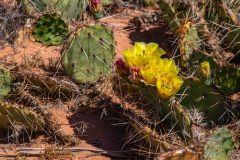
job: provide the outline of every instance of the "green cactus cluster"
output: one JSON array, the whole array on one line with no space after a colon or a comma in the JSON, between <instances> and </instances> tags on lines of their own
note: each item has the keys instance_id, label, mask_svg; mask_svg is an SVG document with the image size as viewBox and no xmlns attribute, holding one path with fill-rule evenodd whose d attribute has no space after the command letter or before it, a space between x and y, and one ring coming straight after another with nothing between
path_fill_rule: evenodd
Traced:
<instances>
[{"instance_id":1,"label":"green cactus cluster","mask_svg":"<svg viewBox=\"0 0 240 160\"><path fill-rule=\"evenodd\" d=\"M223 127L224 128L221 128L214 130L208 141L205 145L204 150L204 159L207 160L226 160L230 159L231 152L233 151L235 145L234 144L233 137L231 133L227 128Z\"/></svg>"},{"instance_id":2,"label":"green cactus cluster","mask_svg":"<svg viewBox=\"0 0 240 160\"><path fill-rule=\"evenodd\" d=\"M69 30L67 25L57 14L53 13L54 14L47 14L40 17L36 23L33 29L33 34L35 39L40 42L44 45L48 46L53 45L58 45L62 44L67 37L69 33Z\"/></svg>"},{"instance_id":3,"label":"green cactus cluster","mask_svg":"<svg viewBox=\"0 0 240 160\"><path fill-rule=\"evenodd\" d=\"M216 82L211 84L220 89L225 95L240 91L237 84L239 81L239 77L237 73L238 67L232 67L232 65L222 66L222 63L226 64L228 63L221 54L225 52L231 51L235 56L231 58L231 62L239 63L239 33L239 22L237 15L239 12L238 1L219 0L215 1L192 1L190 4L186 1L176 1L160 0L158 3L163 13L165 20L178 39L179 45L179 50L181 57L182 66L186 67L189 72L197 68L201 61L207 60L210 63L212 76L212 81ZM222 26L222 28L216 31L217 26ZM178 24L175 23L177 18ZM195 61L199 59L199 63Z\"/></svg>"},{"instance_id":4,"label":"green cactus cluster","mask_svg":"<svg viewBox=\"0 0 240 160\"><path fill-rule=\"evenodd\" d=\"M78 82L80 83L93 82L97 81L101 76L109 74L111 70L112 66L113 59L115 52L115 44L112 31L106 26L99 24L94 25L86 27L78 30L77 33L70 36L62 57L63 66L66 73Z\"/></svg>"}]
</instances>

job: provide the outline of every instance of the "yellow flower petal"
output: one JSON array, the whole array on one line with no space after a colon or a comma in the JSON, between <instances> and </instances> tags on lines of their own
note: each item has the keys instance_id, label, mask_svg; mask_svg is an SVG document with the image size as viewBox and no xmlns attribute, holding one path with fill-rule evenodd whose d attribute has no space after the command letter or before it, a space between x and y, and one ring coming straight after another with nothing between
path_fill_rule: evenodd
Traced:
<instances>
[{"instance_id":1,"label":"yellow flower petal","mask_svg":"<svg viewBox=\"0 0 240 160\"><path fill-rule=\"evenodd\" d=\"M162 48L158 48L155 52L155 54L161 57L161 56L166 54L166 53Z\"/></svg>"},{"instance_id":2,"label":"yellow flower petal","mask_svg":"<svg viewBox=\"0 0 240 160\"><path fill-rule=\"evenodd\" d=\"M146 50L147 54L153 54L158 48L159 47L157 43L148 43L146 46Z\"/></svg>"},{"instance_id":3,"label":"yellow flower petal","mask_svg":"<svg viewBox=\"0 0 240 160\"><path fill-rule=\"evenodd\" d=\"M168 74L160 76L157 79L157 85L156 83L157 88L160 98L165 99L169 98L177 93L177 92L180 88L183 83L183 80L178 76L174 74Z\"/></svg>"},{"instance_id":4,"label":"yellow flower petal","mask_svg":"<svg viewBox=\"0 0 240 160\"><path fill-rule=\"evenodd\" d=\"M130 67L139 67L139 68L143 67L148 64L150 60L155 59L160 59L161 55L162 55L166 54L164 50L160 48L159 47L157 43L150 43L146 44L142 42L136 42L132 50L125 50L123 54L124 54L124 58L127 63Z\"/></svg>"},{"instance_id":5,"label":"yellow flower petal","mask_svg":"<svg viewBox=\"0 0 240 160\"><path fill-rule=\"evenodd\" d=\"M152 85L155 85L156 83L156 76L157 68L153 67L149 65L147 65L147 66L143 68L140 70L142 78L143 78L144 83Z\"/></svg>"},{"instance_id":6,"label":"yellow flower petal","mask_svg":"<svg viewBox=\"0 0 240 160\"><path fill-rule=\"evenodd\" d=\"M154 58L150 60L150 61L145 67L141 68L140 72L143 79L146 84L148 84L155 85L157 77L162 76L164 76L166 74L170 74L175 75L177 76L179 69L177 65L175 64L174 60L170 59L169 59Z\"/></svg>"},{"instance_id":7,"label":"yellow flower petal","mask_svg":"<svg viewBox=\"0 0 240 160\"><path fill-rule=\"evenodd\" d=\"M133 66L133 62L135 62L133 60L134 56L131 51L130 49L127 49L123 52L123 56L125 60L126 61L128 66Z\"/></svg>"}]
</instances>

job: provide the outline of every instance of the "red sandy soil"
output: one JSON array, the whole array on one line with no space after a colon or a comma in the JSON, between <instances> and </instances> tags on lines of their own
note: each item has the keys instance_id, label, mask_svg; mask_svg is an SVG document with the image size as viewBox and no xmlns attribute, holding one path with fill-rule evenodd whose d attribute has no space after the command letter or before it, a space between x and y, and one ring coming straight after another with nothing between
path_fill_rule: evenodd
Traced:
<instances>
[{"instance_id":1,"label":"red sandy soil","mask_svg":"<svg viewBox=\"0 0 240 160\"><path fill-rule=\"evenodd\" d=\"M51 109L54 118L64 133L73 137L77 137L78 144L77 147L93 149L99 147L105 150L121 150L124 143L124 128L114 126L112 121L109 121L107 116L105 116L101 119L101 112L85 113L75 113L75 114L68 112L67 107L56 106ZM146 31L126 31L124 28L128 26L129 20L136 16L144 15L146 11L141 11L126 9L120 13L103 19L102 22L113 28L113 30L116 42L116 50L117 54L121 54L123 50L132 46L135 41L142 41L149 42L153 41L157 42L165 49L169 48L166 41L166 37L164 36L165 30L159 27L160 26L151 27ZM40 44L41 43L34 42L34 40L29 32L30 28L28 28L19 32L19 37L16 42L15 46L7 45L3 46L0 50L0 60L22 64L27 59L31 59L35 56L39 57L44 63L48 63L49 59L60 60L60 54L61 46L57 47L47 47ZM12 155L16 153L16 147L41 147L46 148L55 146L46 142L46 136L37 136L36 138L32 139L30 143L23 143L17 146L14 144L9 144L7 139L1 140L2 136L0 134L0 155ZM77 159L98 160L106 160L111 159L110 157L97 155L86 158L92 152L84 152L75 154L71 154L71 156L59 156L54 159ZM83 124L86 126L85 131L82 136L81 133ZM28 159L42 159L35 157L25 158ZM5 158L0 158L1 159L7 159Z\"/></svg>"}]
</instances>

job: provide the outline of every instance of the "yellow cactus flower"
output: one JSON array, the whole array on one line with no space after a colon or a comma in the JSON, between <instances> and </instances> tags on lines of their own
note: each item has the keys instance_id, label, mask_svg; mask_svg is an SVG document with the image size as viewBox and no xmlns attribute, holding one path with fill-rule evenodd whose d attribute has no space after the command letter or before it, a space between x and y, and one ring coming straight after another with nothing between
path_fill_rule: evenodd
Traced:
<instances>
[{"instance_id":1,"label":"yellow cactus flower","mask_svg":"<svg viewBox=\"0 0 240 160\"><path fill-rule=\"evenodd\" d=\"M169 73L177 75L179 71L179 69L177 65L175 64L174 60L170 59L165 59L167 58L161 59L163 58L159 58L157 59L151 59L150 61L145 67L141 68L140 72L144 82L147 84L155 85L158 76L166 74L166 73L169 74Z\"/></svg>"},{"instance_id":2,"label":"yellow cactus flower","mask_svg":"<svg viewBox=\"0 0 240 160\"><path fill-rule=\"evenodd\" d=\"M158 68L157 66L153 66L148 64L148 65L140 70L141 76L143 78L143 82L146 84L155 85L156 83L156 72L158 72Z\"/></svg>"},{"instance_id":3,"label":"yellow cactus flower","mask_svg":"<svg viewBox=\"0 0 240 160\"><path fill-rule=\"evenodd\" d=\"M161 71L160 69L161 73L167 73L165 72L170 73L170 72L173 73L178 74L179 70L180 70L178 66L176 65L174 60L173 59L169 59L166 58L162 59L161 66Z\"/></svg>"},{"instance_id":4,"label":"yellow cactus flower","mask_svg":"<svg viewBox=\"0 0 240 160\"><path fill-rule=\"evenodd\" d=\"M205 79L209 78L209 77L211 73L210 66L209 62L205 61L201 63L200 64L200 70L204 78L207 78Z\"/></svg>"},{"instance_id":5,"label":"yellow cactus flower","mask_svg":"<svg viewBox=\"0 0 240 160\"><path fill-rule=\"evenodd\" d=\"M129 67L138 67L140 68L148 64L150 60L156 58L161 58L159 57L165 54L165 51L159 48L158 44L154 43L150 43L146 44L142 42L136 42L133 48L125 50L123 54L124 58L127 63Z\"/></svg>"},{"instance_id":6,"label":"yellow cactus flower","mask_svg":"<svg viewBox=\"0 0 240 160\"><path fill-rule=\"evenodd\" d=\"M169 98L178 92L178 91L182 85L183 84L183 80L178 76L176 74L172 74L170 73L168 74L162 75L157 78L157 82L156 84L157 88L160 98L165 99Z\"/></svg>"}]
</instances>

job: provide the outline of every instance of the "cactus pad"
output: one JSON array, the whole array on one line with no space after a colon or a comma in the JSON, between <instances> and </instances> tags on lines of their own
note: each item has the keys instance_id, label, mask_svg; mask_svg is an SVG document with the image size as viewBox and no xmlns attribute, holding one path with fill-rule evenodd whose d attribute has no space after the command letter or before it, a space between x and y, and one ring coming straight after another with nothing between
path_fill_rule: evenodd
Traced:
<instances>
[{"instance_id":1,"label":"cactus pad","mask_svg":"<svg viewBox=\"0 0 240 160\"><path fill-rule=\"evenodd\" d=\"M191 22L187 22L185 25L181 26L180 25L179 31L180 37L179 41L180 47L180 52L183 65L186 66L188 61L194 50L198 50L200 47L200 40L198 36L197 29Z\"/></svg>"},{"instance_id":2,"label":"cactus pad","mask_svg":"<svg viewBox=\"0 0 240 160\"><path fill-rule=\"evenodd\" d=\"M8 95L11 90L11 86L12 82L10 75L10 74L7 70L2 67L0 67L0 99L2 99Z\"/></svg>"},{"instance_id":3,"label":"cactus pad","mask_svg":"<svg viewBox=\"0 0 240 160\"><path fill-rule=\"evenodd\" d=\"M34 27L33 31L35 39L43 44L48 46L51 45L60 45L66 38L69 32L68 28L66 24L60 17L55 14L47 14L42 16L41 16Z\"/></svg>"},{"instance_id":4,"label":"cactus pad","mask_svg":"<svg viewBox=\"0 0 240 160\"><path fill-rule=\"evenodd\" d=\"M46 9L55 11L61 15L65 20L70 21L73 19L78 19L80 16L85 10L88 4L88 1L86 0L18 0L18 1L23 3L25 9L28 14L31 15L34 13L43 13Z\"/></svg>"},{"instance_id":5,"label":"cactus pad","mask_svg":"<svg viewBox=\"0 0 240 160\"><path fill-rule=\"evenodd\" d=\"M43 0L50 8L56 11L62 16L65 20L70 21L73 19L78 19L80 15L84 12L88 4L88 0L55 0Z\"/></svg>"},{"instance_id":6,"label":"cactus pad","mask_svg":"<svg viewBox=\"0 0 240 160\"><path fill-rule=\"evenodd\" d=\"M220 128L215 131L214 131L209 140L204 147L204 159L207 160L226 160L230 158L231 152L234 148L234 144L231 133L227 128Z\"/></svg>"},{"instance_id":7,"label":"cactus pad","mask_svg":"<svg viewBox=\"0 0 240 160\"><path fill-rule=\"evenodd\" d=\"M198 79L188 79L184 81L184 83L182 89L183 90L178 93L184 93L185 95L181 103L184 106L190 108L197 108L199 111L204 113L204 119L207 121L211 121L217 123L223 123L224 121L224 116L223 116L227 111L226 107L227 108L228 106L221 94L217 92L214 87L206 85Z\"/></svg>"},{"instance_id":8,"label":"cactus pad","mask_svg":"<svg viewBox=\"0 0 240 160\"><path fill-rule=\"evenodd\" d=\"M6 129L10 127L14 127L14 125L19 125L30 131L43 131L45 126L44 119L39 115L33 111L25 108L21 108L18 106L17 106L0 101L0 128L5 129Z\"/></svg>"},{"instance_id":9,"label":"cactus pad","mask_svg":"<svg viewBox=\"0 0 240 160\"><path fill-rule=\"evenodd\" d=\"M63 54L63 65L65 70L67 74L71 76L77 81L81 83L89 82L93 82L99 79L100 76L108 74L111 70L114 55L115 51L113 34L110 29L100 24L95 24L97 25L87 27L82 29L78 30L77 34L69 37L69 42Z\"/></svg>"}]
</instances>

